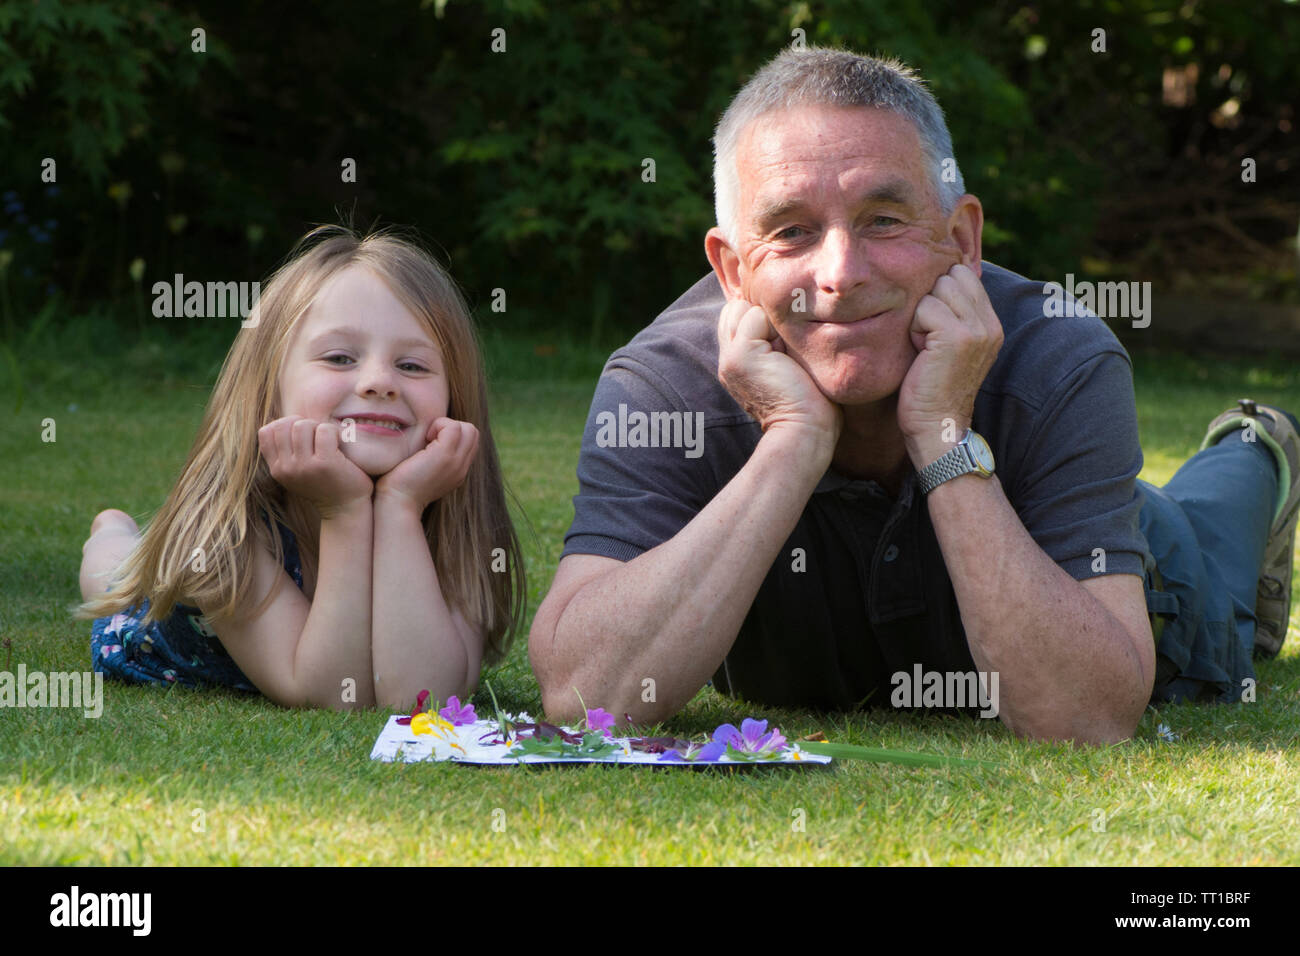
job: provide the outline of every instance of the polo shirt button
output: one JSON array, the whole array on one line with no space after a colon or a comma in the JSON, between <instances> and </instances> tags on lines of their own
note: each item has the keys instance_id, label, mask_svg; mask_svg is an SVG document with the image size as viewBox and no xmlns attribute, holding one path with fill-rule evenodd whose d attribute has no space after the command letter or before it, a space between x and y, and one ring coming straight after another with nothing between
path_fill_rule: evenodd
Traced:
<instances>
[{"instance_id":1,"label":"polo shirt button","mask_svg":"<svg viewBox=\"0 0 1300 956\"><path fill-rule=\"evenodd\" d=\"M899 555L899 548L895 545L891 544L884 553L883 558L884 562L891 562Z\"/></svg>"}]
</instances>

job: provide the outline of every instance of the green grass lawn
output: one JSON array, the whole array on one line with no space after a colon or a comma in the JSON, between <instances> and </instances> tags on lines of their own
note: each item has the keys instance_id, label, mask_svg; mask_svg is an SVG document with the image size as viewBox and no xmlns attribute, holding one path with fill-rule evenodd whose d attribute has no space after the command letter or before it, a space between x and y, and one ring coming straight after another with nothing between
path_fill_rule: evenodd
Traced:
<instances>
[{"instance_id":1,"label":"green grass lawn","mask_svg":"<svg viewBox=\"0 0 1300 956\"><path fill-rule=\"evenodd\" d=\"M1004 769L931 770L844 761L827 768L759 768L739 772L580 767L487 769L444 764L388 765L367 759L386 713L286 712L255 696L105 685L104 715L95 721L73 711L0 709L0 864L854 863L877 864L1243 864L1300 862L1300 750L1300 607L1297 603L1290 643L1278 660L1261 664L1258 702L1230 707L1178 706L1147 714L1131 743L1087 749L1018 741L997 721L885 712L829 716L799 711L763 711L792 738L822 729L831 740L987 759ZM94 513L112 505L145 519L160 505L194 435L220 351L159 344L92 348L75 328L23 364L22 408L15 415L16 385L0 391L7 421L0 433L0 630L13 644L0 669L82 670L89 666L88 623L72 620L64 610L78 598L79 551ZM550 582L569 522L580 433L603 352L533 339L491 343L495 429L506 473L529 522L521 528L529 575L529 620ZM1208 420L1239 395L1300 408L1300 372L1283 365L1136 356L1138 402L1148 480L1162 483L1197 446ZM487 675L507 709L540 710L522 637L503 665ZM684 736L750 715L744 706L705 690L669 727ZM57 441L39 440L46 417L56 419ZM1157 739L1159 722L1180 736L1173 744ZM554 354L537 354L534 345L557 344Z\"/></svg>"}]
</instances>

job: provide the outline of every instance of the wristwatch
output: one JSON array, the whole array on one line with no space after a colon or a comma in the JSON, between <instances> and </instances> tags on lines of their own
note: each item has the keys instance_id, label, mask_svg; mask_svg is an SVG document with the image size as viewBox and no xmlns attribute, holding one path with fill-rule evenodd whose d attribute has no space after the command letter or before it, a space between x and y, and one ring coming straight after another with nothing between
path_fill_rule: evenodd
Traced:
<instances>
[{"instance_id":1,"label":"wristwatch","mask_svg":"<svg viewBox=\"0 0 1300 956\"><path fill-rule=\"evenodd\" d=\"M987 479L993 474L995 466L993 455L985 439L969 427L962 439L950 450L934 462L919 470L918 482L923 493L928 494L937 486L956 477L971 473Z\"/></svg>"}]
</instances>

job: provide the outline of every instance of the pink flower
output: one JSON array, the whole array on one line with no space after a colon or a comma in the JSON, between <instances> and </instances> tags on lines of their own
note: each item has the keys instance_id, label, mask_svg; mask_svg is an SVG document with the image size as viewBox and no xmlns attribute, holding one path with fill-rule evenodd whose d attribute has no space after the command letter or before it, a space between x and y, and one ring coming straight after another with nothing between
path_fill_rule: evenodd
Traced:
<instances>
[{"instance_id":1,"label":"pink flower","mask_svg":"<svg viewBox=\"0 0 1300 956\"><path fill-rule=\"evenodd\" d=\"M439 711L439 715L449 722L454 726L460 726L474 723L477 718L472 704L466 704L462 707L457 696L453 695L448 700L447 705Z\"/></svg>"},{"instance_id":2,"label":"pink flower","mask_svg":"<svg viewBox=\"0 0 1300 956\"><path fill-rule=\"evenodd\" d=\"M589 730L601 730L606 737L612 736L610 729L615 722L615 717L599 707L586 711L586 723Z\"/></svg>"}]
</instances>

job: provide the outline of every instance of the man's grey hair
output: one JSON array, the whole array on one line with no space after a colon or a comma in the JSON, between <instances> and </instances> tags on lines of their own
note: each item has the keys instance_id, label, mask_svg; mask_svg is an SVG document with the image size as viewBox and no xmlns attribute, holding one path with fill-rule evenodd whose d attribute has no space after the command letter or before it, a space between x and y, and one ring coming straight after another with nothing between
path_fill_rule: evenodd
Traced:
<instances>
[{"instance_id":1,"label":"man's grey hair","mask_svg":"<svg viewBox=\"0 0 1300 956\"><path fill-rule=\"evenodd\" d=\"M715 210L718 224L733 246L738 238L739 179L736 154L741 135L750 124L771 111L811 105L876 108L890 111L910 121L918 132L932 187L943 213L950 214L965 191L942 110L918 74L898 60L876 58L828 48L810 47L803 49L787 49L758 71L734 98L718 124L714 138ZM951 159L948 182L944 182L943 167L945 159Z\"/></svg>"}]
</instances>

